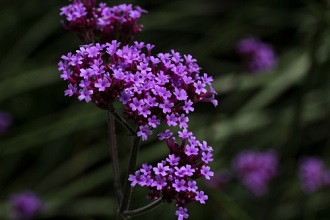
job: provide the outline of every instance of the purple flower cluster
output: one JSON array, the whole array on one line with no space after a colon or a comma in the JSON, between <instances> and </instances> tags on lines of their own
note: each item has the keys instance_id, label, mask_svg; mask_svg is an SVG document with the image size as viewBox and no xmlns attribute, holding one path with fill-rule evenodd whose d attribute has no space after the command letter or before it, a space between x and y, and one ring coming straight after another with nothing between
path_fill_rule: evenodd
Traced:
<instances>
[{"instance_id":1,"label":"purple flower cluster","mask_svg":"<svg viewBox=\"0 0 330 220\"><path fill-rule=\"evenodd\" d=\"M11 196L9 200L10 206L11 204L11 217L16 220L27 220L32 219L43 209L44 205L40 198L34 193L30 191L26 191Z\"/></svg>"},{"instance_id":2,"label":"purple flower cluster","mask_svg":"<svg viewBox=\"0 0 330 220\"><path fill-rule=\"evenodd\" d=\"M12 119L11 115L7 112L3 111L0 111L0 134L2 134L6 132L11 125L12 123Z\"/></svg>"},{"instance_id":3,"label":"purple flower cluster","mask_svg":"<svg viewBox=\"0 0 330 220\"><path fill-rule=\"evenodd\" d=\"M312 193L316 191L320 188L330 185L330 170L326 170L324 162L319 158L315 157L306 157L301 160L299 168L299 176L302 188L304 192L308 194Z\"/></svg>"},{"instance_id":4,"label":"purple flower cluster","mask_svg":"<svg viewBox=\"0 0 330 220\"><path fill-rule=\"evenodd\" d=\"M175 202L177 209L176 214L179 220L184 218L188 218L187 209L187 204L191 202L197 201L203 205L208 198L202 190L199 190L195 180L202 177L209 180L214 174L207 165L207 164L213 160L212 155L212 147L208 146L207 142L203 141L202 143L196 139L196 137L185 129L183 131L179 131L178 135L181 139L181 143L177 142L171 131L167 130L165 132L158 135L160 140L165 140L170 152L168 157L164 160L160 162L154 167L147 164L143 164L141 169L137 170L134 175L128 175L132 186L138 185L147 187L150 191L147 197L151 200L155 200L161 197L169 203Z\"/></svg>"},{"instance_id":5,"label":"purple flower cluster","mask_svg":"<svg viewBox=\"0 0 330 220\"><path fill-rule=\"evenodd\" d=\"M68 53L59 63L59 69L62 73L60 77L68 82L68 88L64 94L68 96L77 95L79 100L91 101L101 108L106 109L116 98L127 107L124 112L128 118L132 119L135 124L139 126L139 130L137 134L144 140L152 133L151 129L156 127L160 124L160 120L165 120L169 126L179 126L182 130L188 127L187 123L189 120L187 113L194 111L193 104L200 101L205 102L212 102L216 107L217 101L214 97L216 93L210 83L214 80L206 74L200 74L200 68L191 55L181 55L173 50L169 53L160 53L155 56L151 56L151 50L155 46L141 42L134 42L134 45L121 47L119 42L114 39L111 43L101 44L91 44L82 46L76 52L76 54Z\"/></svg>"},{"instance_id":6,"label":"purple flower cluster","mask_svg":"<svg viewBox=\"0 0 330 220\"><path fill-rule=\"evenodd\" d=\"M238 54L242 57L246 67L248 71L252 73L265 72L270 71L274 69L277 63L277 60L276 55L271 45L263 42L258 39L253 37L248 37L250 38L245 38L239 41L237 45L237 50Z\"/></svg>"},{"instance_id":7,"label":"purple flower cluster","mask_svg":"<svg viewBox=\"0 0 330 220\"><path fill-rule=\"evenodd\" d=\"M121 4L117 6L109 7L104 3L100 3L98 7L95 7L96 1L94 0L74 0L71 4L61 8L61 13L59 14L65 16L66 20L63 24L65 28L70 31L78 33L79 37L86 42L94 42L96 36L99 40L99 42L109 42L112 40L116 39L122 42L128 42L142 30L142 25L138 25L137 22L141 16L141 14L147 12L138 6L134 7L130 4Z\"/></svg>"},{"instance_id":8,"label":"purple flower cluster","mask_svg":"<svg viewBox=\"0 0 330 220\"><path fill-rule=\"evenodd\" d=\"M233 169L238 175L238 177L244 186L245 186L256 196L260 196L266 193L268 184L274 176L276 176L278 168L278 160L276 152L272 150L266 152L248 151L242 151L234 158L233 163Z\"/></svg>"}]
</instances>

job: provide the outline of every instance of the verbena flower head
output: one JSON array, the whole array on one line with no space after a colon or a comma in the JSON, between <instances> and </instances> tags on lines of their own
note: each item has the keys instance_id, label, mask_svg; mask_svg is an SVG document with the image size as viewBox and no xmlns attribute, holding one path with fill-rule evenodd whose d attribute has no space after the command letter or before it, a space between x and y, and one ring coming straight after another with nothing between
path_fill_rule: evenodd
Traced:
<instances>
[{"instance_id":1,"label":"verbena flower head","mask_svg":"<svg viewBox=\"0 0 330 220\"><path fill-rule=\"evenodd\" d=\"M130 4L121 4L117 6L109 7L104 3L100 3L98 7L96 7L96 0L75 0L70 4L61 8L60 15L65 15L65 21L63 22L63 26L70 31L78 33L79 37L86 42L94 42L96 39L99 42L109 42L112 40L116 39L122 42L128 42L142 30L142 25L138 25L137 23L142 14L147 12L138 6L134 7Z\"/></svg>"},{"instance_id":2,"label":"verbena flower head","mask_svg":"<svg viewBox=\"0 0 330 220\"><path fill-rule=\"evenodd\" d=\"M256 196L261 196L267 192L267 186L270 181L276 176L278 169L278 160L276 152L274 150L270 150L266 152L250 151L243 151L236 155L232 162L233 170L237 173L238 177L242 184L246 187Z\"/></svg>"},{"instance_id":3,"label":"verbena flower head","mask_svg":"<svg viewBox=\"0 0 330 220\"><path fill-rule=\"evenodd\" d=\"M330 185L329 172L330 171L326 170L324 162L319 158L317 157L305 157L301 159L299 169L299 173L298 173L301 185L302 188L304 192L308 194L312 193L325 186Z\"/></svg>"},{"instance_id":4,"label":"verbena flower head","mask_svg":"<svg viewBox=\"0 0 330 220\"><path fill-rule=\"evenodd\" d=\"M246 67L246 69L252 73L265 72L273 70L276 66L277 64L277 60L276 55L271 45L263 42L260 40L256 38L252 37L248 37L243 39L238 42L236 48L238 53L242 58Z\"/></svg>"},{"instance_id":5,"label":"verbena flower head","mask_svg":"<svg viewBox=\"0 0 330 220\"><path fill-rule=\"evenodd\" d=\"M0 111L0 134L2 134L6 132L8 130L12 123L12 119L11 115L7 112L3 111Z\"/></svg>"},{"instance_id":6,"label":"verbena flower head","mask_svg":"<svg viewBox=\"0 0 330 220\"><path fill-rule=\"evenodd\" d=\"M134 42L134 45L128 46L122 46L116 39L110 43L102 44L95 44L83 45L74 53L69 53L63 56L59 64L59 71L62 71L61 78L68 82L68 88L65 92L66 96L77 96L79 100L94 103L102 109L108 109L109 105L115 100L119 100L125 107L124 114L140 127L137 134L144 140L152 133L151 129L156 127L160 124L160 120L164 120L169 126L178 126L186 129L188 120L187 113L194 111L193 104L197 102L211 102L216 106L218 101L214 98L216 93L211 84L213 79L205 73L200 73L201 68L197 65L196 60L189 55L181 55L173 50L169 53L160 53L155 56L151 55L151 51L154 46L140 42ZM189 152L195 155L195 148L190 146ZM203 157L207 159L207 154Z\"/></svg>"},{"instance_id":7,"label":"verbena flower head","mask_svg":"<svg viewBox=\"0 0 330 220\"><path fill-rule=\"evenodd\" d=\"M201 144L191 132L184 131L181 133L191 133L182 137L179 136L181 140L179 143L169 130L168 130L158 135L160 140L165 140L169 150L169 156L165 159L158 163L153 167L150 165L144 164L134 175L130 175L129 178L132 186L139 185L143 187L147 187L150 191L147 197L151 200L155 200L161 197L165 201L176 204L177 209L176 214L180 220L181 219L188 218L187 209L187 204L196 201L203 204L208 200L208 196L203 191L198 188L196 180L200 178L210 179L214 174L210 169L208 163L213 160L208 159L206 160L203 155L208 154L211 159L212 157L212 147L208 146L207 142L203 141ZM191 153L192 146L195 150Z\"/></svg>"},{"instance_id":8,"label":"verbena flower head","mask_svg":"<svg viewBox=\"0 0 330 220\"><path fill-rule=\"evenodd\" d=\"M11 206L11 217L15 220L27 220L34 219L35 216L43 209L44 205L40 198L33 192L29 191L25 191L11 196L9 200L9 202Z\"/></svg>"}]
</instances>

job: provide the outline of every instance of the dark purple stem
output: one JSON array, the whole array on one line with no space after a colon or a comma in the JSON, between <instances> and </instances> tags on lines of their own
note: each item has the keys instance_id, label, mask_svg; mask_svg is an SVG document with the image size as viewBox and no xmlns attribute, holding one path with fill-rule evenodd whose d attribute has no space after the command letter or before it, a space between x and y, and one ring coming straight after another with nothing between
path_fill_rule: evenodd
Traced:
<instances>
[{"instance_id":1,"label":"dark purple stem","mask_svg":"<svg viewBox=\"0 0 330 220\"><path fill-rule=\"evenodd\" d=\"M159 198L159 199L145 206L134 210L124 211L122 215L127 218L132 217L139 215L144 214L154 209L163 203L163 202L162 198Z\"/></svg>"},{"instance_id":2,"label":"dark purple stem","mask_svg":"<svg viewBox=\"0 0 330 220\"><path fill-rule=\"evenodd\" d=\"M122 199L122 194L120 176L119 161L118 156L118 152L116 140L115 123L115 118L111 112L108 112L108 131L110 146L110 153L114 177L114 187L116 195L118 205L119 207Z\"/></svg>"}]
</instances>

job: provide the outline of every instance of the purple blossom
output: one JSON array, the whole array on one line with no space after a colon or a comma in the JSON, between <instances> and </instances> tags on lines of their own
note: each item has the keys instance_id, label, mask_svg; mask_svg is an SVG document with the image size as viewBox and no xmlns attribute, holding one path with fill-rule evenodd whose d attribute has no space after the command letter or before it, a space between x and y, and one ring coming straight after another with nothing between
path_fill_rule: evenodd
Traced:
<instances>
[{"instance_id":1,"label":"purple blossom","mask_svg":"<svg viewBox=\"0 0 330 220\"><path fill-rule=\"evenodd\" d=\"M153 184L152 182L151 186L156 187L157 190L161 190L163 187L167 185L166 178L158 175L155 177L155 181L153 181Z\"/></svg>"},{"instance_id":2,"label":"purple blossom","mask_svg":"<svg viewBox=\"0 0 330 220\"><path fill-rule=\"evenodd\" d=\"M169 162L171 166L175 166L179 164L180 158L181 157L177 157L173 154L170 154L166 160L167 161Z\"/></svg>"},{"instance_id":3,"label":"purple blossom","mask_svg":"<svg viewBox=\"0 0 330 220\"><path fill-rule=\"evenodd\" d=\"M303 191L308 194L312 193L325 186L330 185L329 178L329 171L326 170L324 162L319 158L317 157L305 157L301 159L299 169L299 177Z\"/></svg>"},{"instance_id":4,"label":"purple blossom","mask_svg":"<svg viewBox=\"0 0 330 220\"><path fill-rule=\"evenodd\" d=\"M42 211L44 205L41 199L33 192L29 191L19 193L15 194L10 197L9 201L11 208L11 214L13 219L22 220L27 220L34 219L35 216Z\"/></svg>"},{"instance_id":5,"label":"purple blossom","mask_svg":"<svg viewBox=\"0 0 330 220\"><path fill-rule=\"evenodd\" d=\"M173 134L170 130L167 129L166 131L158 134L159 140L169 139Z\"/></svg>"},{"instance_id":6,"label":"purple blossom","mask_svg":"<svg viewBox=\"0 0 330 220\"><path fill-rule=\"evenodd\" d=\"M99 78L95 84L95 87L98 88L99 91L105 91L106 89L106 88L110 87L110 81L109 83L108 79L104 78L102 79L101 77L100 80Z\"/></svg>"},{"instance_id":7,"label":"purple blossom","mask_svg":"<svg viewBox=\"0 0 330 220\"><path fill-rule=\"evenodd\" d=\"M187 214L187 208L179 207L176 212L177 217L178 215L178 220L181 220L186 219L190 216Z\"/></svg>"},{"instance_id":8,"label":"purple blossom","mask_svg":"<svg viewBox=\"0 0 330 220\"><path fill-rule=\"evenodd\" d=\"M92 102L103 109L107 109L112 102L118 99L123 103L125 107L124 114L143 130L137 132L145 141L152 132L149 128L156 128L160 125L161 119L165 119L169 126L178 126L185 129L188 128L188 113L194 111L193 104L197 102L215 102L214 97L216 93L210 84L212 78L205 73L199 74L200 69L196 63L190 62L188 64L182 63L182 59L179 59L179 54L173 51L170 53L158 53L157 58L163 62L155 64L148 61L152 57L150 46L147 55L144 51L146 43L140 42L136 42L131 46L127 45L121 47L117 41L112 40L111 43L82 45L75 54L71 53L61 56L62 60L59 63L59 69L64 74L63 79L68 82L68 88L65 92L65 95L70 96L77 95L79 100L83 100L87 102ZM182 138L187 138L189 134L184 131L179 133ZM164 62L172 64L171 71L169 71ZM191 78L190 82L180 79L185 77Z\"/></svg>"},{"instance_id":9,"label":"purple blossom","mask_svg":"<svg viewBox=\"0 0 330 220\"><path fill-rule=\"evenodd\" d=\"M233 160L233 170L237 173L238 177L244 186L248 188L255 196L260 196L265 194L267 190L267 186L270 181L276 176L278 168L278 161L276 152L274 150L270 150L266 152L246 151L240 152Z\"/></svg>"},{"instance_id":10,"label":"purple blossom","mask_svg":"<svg viewBox=\"0 0 330 220\"><path fill-rule=\"evenodd\" d=\"M187 211L186 207L188 203L197 201L203 205L208 198L203 191L197 191L198 189L196 179L200 178L204 178L208 180L214 175L209 166L204 166L205 162L202 160L212 160L211 147L205 142L204 151L201 147L202 145L191 132L188 137L182 138L181 143L176 142L176 138L170 130L166 130L164 133L160 133L159 136L161 140L165 140L170 152L167 158L156 164L156 166L151 169L149 165L143 164L138 173L144 173L144 178L139 181L138 185L143 186L148 186L149 190L148 199L153 200L162 197L164 201L170 202L174 202L177 207L179 207L177 213L179 220L188 217ZM199 152L187 156L187 147L185 143L187 140L191 142L192 152ZM136 178L130 178L129 180L134 182Z\"/></svg>"},{"instance_id":11,"label":"purple blossom","mask_svg":"<svg viewBox=\"0 0 330 220\"><path fill-rule=\"evenodd\" d=\"M192 192L196 192L198 188L197 185L196 181L188 181L188 185L187 190Z\"/></svg>"},{"instance_id":12,"label":"purple blossom","mask_svg":"<svg viewBox=\"0 0 330 220\"><path fill-rule=\"evenodd\" d=\"M190 156L193 155L197 155L198 153L198 148L194 147L196 146L186 145L186 153L185 151L186 155Z\"/></svg>"},{"instance_id":13,"label":"purple blossom","mask_svg":"<svg viewBox=\"0 0 330 220\"><path fill-rule=\"evenodd\" d=\"M137 6L135 8L130 4L122 4L117 6L109 7L104 3L102 3L97 7L89 1L83 1L77 0L67 6L62 7L60 14L64 16L65 18L63 25L67 30L77 33L80 38L88 42L90 42L97 38L102 42L111 42L116 36L120 39L127 41L127 42L140 33L142 29L142 25L138 25L137 23L140 18L142 13L148 12ZM100 48L94 47L90 47L87 52L91 58L97 55L97 50Z\"/></svg>"},{"instance_id":14,"label":"purple blossom","mask_svg":"<svg viewBox=\"0 0 330 220\"><path fill-rule=\"evenodd\" d=\"M177 179L175 179L175 183L174 181L173 186L177 192L184 191L188 188L184 185L186 185L186 181L182 179L181 180Z\"/></svg>"},{"instance_id":15,"label":"purple blossom","mask_svg":"<svg viewBox=\"0 0 330 220\"><path fill-rule=\"evenodd\" d=\"M3 111L0 111L0 134L2 134L6 132L8 130L12 123L12 119L11 115L7 112Z\"/></svg>"},{"instance_id":16,"label":"purple blossom","mask_svg":"<svg viewBox=\"0 0 330 220\"><path fill-rule=\"evenodd\" d=\"M209 180L211 176L214 176L214 172L210 171L210 167L209 166L205 166L203 165L201 169L201 174L205 176L205 178Z\"/></svg>"},{"instance_id":17,"label":"purple blossom","mask_svg":"<svg viewBox=\"0 0 330 220\"><path fill-rule=\"evenodd\" d=\"M144 140L147 140L148 135L151 135L152 133L152 132L147 125L143 126L140 126L139 129L141 129L137 132L137 136L141 137L143 141Z\"/></svg>"},{"instance_id":18,"label":"purple blossom","mask_svg":"<svg viewBox=\"0 0 330 220\"><path fill-rule=\"evenodd\" d=\"M144 181L144 178L146 178L142 175L141 174L139 170L135 172L135 175L130 174L128 180L132 182L131 185L132 186L134 187L136 184L142 183L140 182Z\"/></svg>"},{"instance_id":19,"label":"purple blossom","mask_svg":"<svg viewBox=\"0 0 330 220\"><path fill-rule=\"evenodd\" d=\"M153 170L157 176L158 175L166 176L167 174L166 172L170 170L169 167L170 166L163 166L163 163L158 163L157 167L153 168Z\"/></svg>"},{"instance_id":20,"label":"purple blossom","mask_svg":"<svg viewBox=\"0 0 330 220\"><path fill-rule=\"evenodd\" d=\"M247 70L251 72L252 73L265 72L270 71L274 69L277 63L276 59L276 55L271 45L263 42L258 39L253 37L248 37L250 38L245 38L239 41L237 45L237 50L238 54L242 57L246 66Z\"/></svg>"},{"instance_id":21,"label":"purple blossom","mask_svg":"<svg viewBox=\"0 0 330 220\"><path fill-rule=\"evenodd\" d=\"M202 204L205 204L205 202L208 198L208 196L204 194L204 191L201 191L197 192L197 193L196 197L195 197L197 201L198 201Z\"/></svg>"}]
</instances>

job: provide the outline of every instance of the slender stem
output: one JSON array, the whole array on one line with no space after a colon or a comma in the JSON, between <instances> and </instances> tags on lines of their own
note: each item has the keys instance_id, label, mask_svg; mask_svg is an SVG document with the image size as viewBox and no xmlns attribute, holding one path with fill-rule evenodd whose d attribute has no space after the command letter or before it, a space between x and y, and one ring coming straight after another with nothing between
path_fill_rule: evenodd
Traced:
<instances>
[{"instance_id":1,"label":"slender stem","mask_svg":"<svg viewBox=\"0 0 330 220\"><path fill-rule=\"evenodd\" d=\"M115 118L111 112L108 112L108 131L110 146L110 150L111 154L110 154L112 162L112 165L114 177L114 189L115 189L118 206L120 205L122 197L121 183L120 178L120 172L119 165L118 152L116 140L115 125Z\"/></svg>"},{"instance_id":2,"label":"slender stem","mask_svg":"<svg viewBox=\"0 0 330 220\"><path fill-rule=\"evenodd\" d=\"M130 157L129 162L127 176L130 174L132 174L135 170L137 158L138 153L140 144L140 137L136 136L135 136L133 141L130 153ZM132 190L132 188L128 180L128 178L127 177L125 181L125 185L124 192L122 202L120 208L120 213L124 213L123 212L128 210L131 196Z\"/></svg>"},{"instance_id":3,"label":"slender stem","mask_svg":"<svg viewBox=\"0 0 330 220\"><path fill-rule=\"evenodd\" d=\"M132 127L127 123L125 119L123 119L120 115L115 112L111 112L115 118L116 118L118 122L124 126L131 134L131 135L136 136L136 133Z\"/></svg>"},{"instance_id":4,"label":"slender stem","mask_svg":"<svg viewBox=\"0 0 330 220\"><path fill-rule=\"evenodd\" d=\"M159 198L159 199L145 206L134 210L124 211L122 215L126 217L133 217L139 215L144 214L154 209L163 203L162 198Z\"/></svg>"},{"instance_id":5,"label":"slender stem","mask_svg":"<svg viewBox=\"0 0 330 220\"><path fill-rule=\"evenodd\" d=\"M131 135L136 136L136 132L135 131L126 121L123 117L116 113L112 104L108 106L109 108L109 112L115 117L117 121L131 133Z\"/></svg>"}]
</instances>

